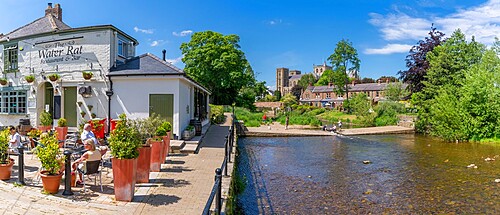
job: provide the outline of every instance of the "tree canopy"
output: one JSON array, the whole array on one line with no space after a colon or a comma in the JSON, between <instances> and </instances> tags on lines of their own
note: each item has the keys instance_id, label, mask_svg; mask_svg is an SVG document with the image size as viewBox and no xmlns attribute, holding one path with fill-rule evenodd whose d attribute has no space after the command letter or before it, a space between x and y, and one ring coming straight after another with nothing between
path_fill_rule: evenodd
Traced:
<instances>
[{"instance_id":1,"label":"tree canopy","mask_svg":"<svg viewBox=\"0 0 500 215\"><path fill-rule=\"evenodd\" d=\"M298 82L298 85L302 86L305 90L310 85L314 85L316 82L317 81L315 76L311 73L310 73L302 75L302 76Z\"/></svg>"},{"instance_id":2,"label":"tree canopy","mask_svg":"<svg viewBox=\"0 0 500 215\"><path fill-rule=\"evenodd\" d=\"M344 71L346 77L348 77L347 72L352 71L354 72L354 76L357 80L359 76L360 62L357 51L352 45L352 43L345 39L343 39L337 43L333 54L329 56L328 60L330 60L333 66L335 71ZM345 86L346 97L346 101L349 101L348 92L347 79L346 79Z\"/></svg>"},{"instance_id":3,"label":"tree canopy","mask_svg":"<svg viewBox=\"0 0 500 215\"><path fill-rule=\"evenodd\" d=\"M191 37L191 40L187 43L182 43L180 48L184 56L182 60L185 64L184 71L192 78L196 81L209 89L212 93L213 104L231 104L237 100L236 95L247 95L246 93L241 94L240 91L243 87L252 86L255 82L254 73L238 43L240 39L239 36L233 34L229 35L223 35L219 33L211 31L195 32Z\"/></svg>"},{"instance_id":4,"label":"tree canopy","mask_svg":"<svg viewBox=\"0 0 500 215\"><path fill-rule=\"evenodd\" d=\"M441 31L436 31L436 28L432 27L429 33L429 37L419 41L418 44L412 47L409 53L406 57L406 66L408 70L398 72L400 79L404 82L408 84L408 89L413 93L421 91L424 87L423 83L426 79L427 70L429 69L429 63L427 57L427 53L431 52L435 47L440 45L444 40L444 35Z\"/></svg>"},{"instance_id":5,"label":"tree canopy","mask_svg":"<svg viewBox=\"0 0 500 215\"><path fill-rule=\"evenodd\" d=\"M318 86L323 86L328 85L331 83L335 86L334 91L337 95L343 95L345 91L344 88L345 82L347 78L346 74L340 69L335 71L329 70L324 71L322 75L318 81L315 85Z\"/></svg>"}]
</instances>

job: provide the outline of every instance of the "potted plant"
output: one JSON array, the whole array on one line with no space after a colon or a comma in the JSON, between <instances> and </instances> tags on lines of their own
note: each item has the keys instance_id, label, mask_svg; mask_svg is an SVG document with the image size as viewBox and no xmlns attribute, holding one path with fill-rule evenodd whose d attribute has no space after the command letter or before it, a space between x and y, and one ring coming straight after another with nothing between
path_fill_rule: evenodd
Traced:
<instances>
[{"instance_id":1,"label":"potted plant","mask_svg":"<svg viewBox=\"0 0 500 215\"><path fill-rule=\"evenodd\" d=\"M6 78L0 78L0 84L3 85L7 85L8 81Z\"/></svg>"},{"instance_id":2,"label":"potted plant","mask_svg":"<svg viewBox=\"0 0 500 215\"><path fill-rule=\"evenodd\" d=\"M36 147L36 155L39 159L44 170L40 172L41 177L44 190L48 193L52 194L58 192L62 175L62 168L64 164L64 161L60 151L58 142L57 137L53 134L45 134L41 136L40 142L41 144Z\"/></svg>"},{"instance_id":3,"label":"potted plant","mask_svg":"<svg viewBox=\"0 0 500 215\"><path fill-rule=\"evenodd\" d=\"M80 113L83 119L85 117L86 113L87 112L81 111Z\"/></svg>"},{"instance_id":4,"label":"potted plant","mask_svg":"<svg viewBox=\"0 0 500 215\"><path fill-rule=\"evenodd\" d=\"M12 168L14 164L14 159L11 159L9 156L8 144L10 139L10 133L9 129L5 129L2 131L0 131L0 180L9 180L11 176L12 170Z\"/></svg>"},{"instance_id":5,"label":"potted plant","mask_svg":"<svg viewBox=\"0 0 500 215\"><path fill-rule=\"evenodd\" d=\"M188 125L184 131L183 134L183 139L186 140L190 140L193 136L194 138L194 126L190 125Z\"/></svg>"},{"instance_id":6,"label":"potted plant","mask_svg":"<svg viewBox=\"0 0 500 215\"><path fill-rule=\"evenodd\" d=\"M171 126L170 122L165 121L159 126L158 126L155 132L155 135L161 137L162 137L164 144L163 155L162 157L164 158L168 156L170 149L170 134L172 126Z\"/></svg>"},{"instance_id":7,"label":"potted plant","mask_svg":"<svg viewBox=\"0 0 500 215\"><path fill-rule=\"evenodd\" d=\"M85 80L89 80L93 77L93 73L89 71L84 71L83 70L82 75Z\"/></svg>"},{"instance_id":8,"label":"potted plant","mask_svg":"<svg viewBox=\"0 0 500 215\"><path fill-rule=\"evenodd\" d=\"M58 140L65 140L68 130L67 124L67 120L64 118L60 118L58 121L58 126L56 127L56 131L58 135Z\"/></svg>"},{"instance_id":9,"label":"potted plant","mask_svg":"<svg viewBox=\"0 0 500 215\"><path fill-rule=\"evenodd\" d=\"M92 111L93 107L93 105L87 105L88 110L91 111Z\"/></svg>"},{"instance_id":10,"label":"potted plant","mask_svg":"<svg viewBox=\"0 0 500 215\"><path fill-rule=\"evenodd\" d=\"M27 134L31 142L31 146L33 150L36 146L34 140L38 140L43 132L41 130L34 128L32 128Z\"/></svg>"},{"instance_id":11,"label":"potted plant","mask_svg":"<svg viewBox=\"0 0 500 215\"><path fill-rule=\"evenodd\" d=\"M103 139L104 137L104 124L106 120L104 119L95 119L95 114L94 114L92 119L89 122L90 126L91 124L92 131L96 137L97 138Z\"/></svg>"},{"instance_id":12,"label":"potted plant","mask_svg":"<svg viewBox=\"0 0 500 215\"><path fill-rule=\"evenodd\" d=\"M60 77L58 74L54 73L47 76L48 77L50 81L54 82L58 80Z\"/></svg>"},{"instance_id":13,"label":"potted plant","mask_svg":"<svg viewBox=\"0 0 500 215\"><path fill-rule=\"evenodd\" d=\"M96 118L96 114L95 113L91 113L91 117L92 119Z\"/></svg>"},{"instance_id":14,"label":"potted plant","mask_svg":"<svg viewBox=\"0 0 500 215\"><path fill-rule=\"evenodd\" d=\"M151 171L151 154L152 150L151 143L150 139L151 135L149 132L149 126L150 122L147 117L146 119L138 119L131 122L133 127L137 128L139 132L140 136L141 142L144 143L139 149L139 155L137 161L137 173L136 177L137 183L149 183L149 175Z\"/></svg>"},{"instance_id":15,"label":"potted plant","mask_svg":"<svg viewBox=\"0 0 500 215\"><path fill-rule=\"evenodd\" d=\"M33 75L27 75L26 77L25 75L25 80L29 83L30 83L34 82L35 78L35 76Z\"/></svg>"},{"instance_id":16,"label":"potted plant","mask_svg":"<svg viewBox=\"0 0 500 215\"><path fill-rule=\"evenodd\" d=\"M50 113L43 111L40 115L40 123L39 130L41 130L43 132L51 130L52 128L53 121L52 117Z\"/></svg>"},{"instance_id":17,"label":"potted plant","mask_svg":"<svg viewBox=\"0 0 500 215\"><path fill-rule=\"evenodd\" d=\"M138 149L142 143L140 137L138 130L132 126L130 124L127 120L125 114L121 114L116 129L112 132L108 141L111 149L113 172L113 180L115 192L115 199L119 201L131 201L134 195L137 170L137 158L139 155Z\"/></svg>"},{"instance_id":18,"label":"potted plant","mask_svg":"<svg viewBox=\"0 0 500 215\"><path fill-rule=\"evenodd\" d=\"M81 106L83 103L84 102L78 101L77 103L80 108Z\"/></svg>"}]
</instances>

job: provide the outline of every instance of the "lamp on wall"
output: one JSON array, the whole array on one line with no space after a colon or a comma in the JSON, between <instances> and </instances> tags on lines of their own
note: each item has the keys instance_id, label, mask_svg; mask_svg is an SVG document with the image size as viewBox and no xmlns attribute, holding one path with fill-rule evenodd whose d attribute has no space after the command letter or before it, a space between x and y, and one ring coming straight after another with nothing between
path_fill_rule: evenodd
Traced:
<instances>
[{"instance_id":1,"label":"lamp on wall","mask_svg":"<svg viewBox=\"0 0 500 215\"><path fill-rule=\"evenodd\" d=\"M42 72L41 70L40 74L43 80L46 80L46 78L44 70L42 68Z\"/></svg>"}]
</instances>

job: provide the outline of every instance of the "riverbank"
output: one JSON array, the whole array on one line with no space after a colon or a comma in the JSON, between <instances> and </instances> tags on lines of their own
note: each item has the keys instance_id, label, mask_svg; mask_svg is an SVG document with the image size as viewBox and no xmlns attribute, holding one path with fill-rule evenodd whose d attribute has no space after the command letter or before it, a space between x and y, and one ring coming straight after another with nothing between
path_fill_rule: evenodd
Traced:
<instances>
[{"instance_id":1,"label":"riverbank","mask_svg":"<svg viewBox=\"0 0 500 215\"><path fill-rule=\"evenodd\" d=\"M363 128L343 129L339 132L335 133L321 130L321 128L309 126L294 125L290 125L288 129L284 126L276 122L274 122L268 126L252 127L244 127L243 131L242 136L267 137L282 137L305 136L329 136L341 134L346 136L361 135L388 134L401 134L414 133L414 129L400 126L387 126L375 127Z\"/></svg>"}]
</instances>

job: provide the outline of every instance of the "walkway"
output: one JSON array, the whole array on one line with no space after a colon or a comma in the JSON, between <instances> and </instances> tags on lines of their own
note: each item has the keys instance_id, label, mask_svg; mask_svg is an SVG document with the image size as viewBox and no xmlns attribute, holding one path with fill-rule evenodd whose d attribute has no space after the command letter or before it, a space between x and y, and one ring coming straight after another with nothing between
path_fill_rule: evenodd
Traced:
<instances>
[{"instance_id":1,"label":"walkway","mask_svg":"<svg viewBox=\"0 0 500 215\"><path fill-rule=\"evenodd\" d=\"M40 164L36 157L31 160L31 155L25 155L26 167L25 175L27 186L18 186L14 183L17 179L17 165L14 166L14 171L11 181L0 181L0 214L133 214L201 214L214 183L215 170L222 164L224 152L224 138L228 131L231 119L229 118L224 125L213 125L208 129L198 154L170 154L160 172L150 174L150 183L144 184L137 184L135 196L133 202L114 202L112 175L111 168L107 173L104 169L103 176L104 193L96 186L91 186L89 192L82 194L82 188L73 188L75 195L67 197L61 195L64 188L62 184L59 194L54 195L41 194L41 184L34 183L33 179Z\"/></svg>"}]
</instances>

